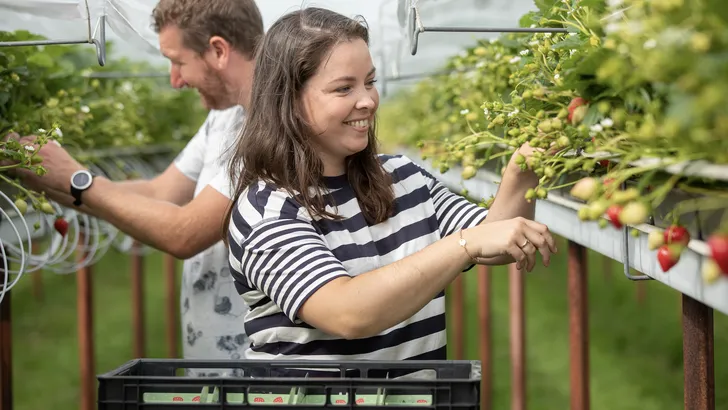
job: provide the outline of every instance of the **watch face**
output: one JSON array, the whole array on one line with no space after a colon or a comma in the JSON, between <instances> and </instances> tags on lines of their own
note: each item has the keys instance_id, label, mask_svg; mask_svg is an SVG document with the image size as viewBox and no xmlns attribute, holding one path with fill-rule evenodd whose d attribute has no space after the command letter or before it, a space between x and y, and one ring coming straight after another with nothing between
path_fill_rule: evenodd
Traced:
<instances>
[{"instance_id":1,"label":"watch face","mask_svg":"<svg viewBox=\"0 0 728 410\"><path fill-rule=\"evenodd\" d=\"M90 185L92 181L90 173L81 171L74 174L72 178L72 183L75 188L80 189L86 189Z\"/></svg>"}]
</instances>

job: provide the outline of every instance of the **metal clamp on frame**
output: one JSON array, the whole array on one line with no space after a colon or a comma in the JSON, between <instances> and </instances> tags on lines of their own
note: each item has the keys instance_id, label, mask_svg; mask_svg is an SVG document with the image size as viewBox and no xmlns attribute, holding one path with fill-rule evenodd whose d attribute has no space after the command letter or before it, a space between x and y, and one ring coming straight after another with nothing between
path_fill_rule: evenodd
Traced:
<instances>
[{"instance_id":1,"label":"metal clamp on frame","mask_svg":"<svg viewBox=\"0 0 728 410\"><path fill-rule=\"evenodd\" d=\"M418 0L410 0L409 3L406 29L410 44L410 50L412 55L416 55L418 48L418 39L420 33L429 32L472 33L478 32L493 33L519 32L524 33L566 33L568 29L562 28L524 28L520 27L504 28L472 27L454 27L440 26L428 27L423 25L417 5Z\"/></svg>"}]
</instances>

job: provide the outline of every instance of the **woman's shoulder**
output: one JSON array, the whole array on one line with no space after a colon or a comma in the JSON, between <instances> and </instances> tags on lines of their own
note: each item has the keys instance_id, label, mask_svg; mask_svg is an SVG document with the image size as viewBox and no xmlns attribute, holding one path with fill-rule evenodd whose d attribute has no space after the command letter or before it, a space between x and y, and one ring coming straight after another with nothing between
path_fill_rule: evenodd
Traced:
<instances>
[{"instance_id":1,"label":"woman's shoulder","mask_svg":"<svg viewBox=\"0 0 728 410\"><path fill-rule=\"evenodd\" d=\"M244 220L251 225L255 225L265 220L278 219L307 219L305 209L295 198L294 195L282 189L271 183L261 180L252 183L244 190L236 200L234 212L238 214L240 218Z\"/></svg>"},{"instance_id":2,"label":"woman's shoulder","mask_svg":"<svg viewBox=\"0 0 728 410\"><path fill-rule=\"evenodd\" d=\"M385 171L392 176L393 183L397 183L406 180L416 180L418 183L427 184L427 178L429 175L421 166L405 155L399 154L379 154L378 157L381 164Z\"/></svg>"}]
</instances>

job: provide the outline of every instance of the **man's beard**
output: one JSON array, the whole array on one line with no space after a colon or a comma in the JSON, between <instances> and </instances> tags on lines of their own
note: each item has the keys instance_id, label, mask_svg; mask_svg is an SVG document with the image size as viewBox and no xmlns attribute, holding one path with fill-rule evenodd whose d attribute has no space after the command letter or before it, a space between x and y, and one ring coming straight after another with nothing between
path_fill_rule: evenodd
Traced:
<instances>
[{"instance_id":1,"label":"man's beard","mask_svg":"<svg viewBox=\"0 0 728 410\"><path fill-rule=\"evenodd\" d=\"M211 109L220 110L228 108L236 104L236 102L221 76L213 70L209 70L206 74L202 85L197 88L203 103L207 109Z\"/></svg>"}]
</instances>

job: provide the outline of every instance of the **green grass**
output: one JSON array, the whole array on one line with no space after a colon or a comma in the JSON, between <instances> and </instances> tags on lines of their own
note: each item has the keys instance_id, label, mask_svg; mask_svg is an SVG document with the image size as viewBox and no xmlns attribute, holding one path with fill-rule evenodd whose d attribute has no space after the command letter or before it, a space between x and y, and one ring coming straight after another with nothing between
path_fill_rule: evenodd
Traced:
<instances>
[{"instance_id":1,"label":"green grass","mask_svg":"<svg viewBox=\"0 0 728 410\"><path fill-rule=\"evenodd\" d=\"M76 275L58 275L43 272L43 300L36 300L32 293L32 278L26 275L12 292L13 358L14 410L34 410L48 408L59 409L78 409L80 401L79 356L76 304ZM132 326L130 256L110 251L93 269L93 325L95 356L95 374L99 374L116 368L126 361L133 359L132 345L133 331ZM164 280L161 254L155 253L145 258L145 306L146 353L147 357L166 357Z\"/></svg>"},{"instance_id":2,"label":"green grass","mask_svg":"<svg viewBox=\"0 0 728 410\"><path fill-rule=\"evenodd\" d=\"M645 303L637 304L636 284L623 277L620 265L610 263L604 273L604 258L590 253L589 297L591 410L659 410L683 408L682 343L680 294L657 282L647 282ZM56 275L43 273L44 298L40 302L33 297L31 277L25 277L13 292L13 345L15 410L58 409L78 409L80 389L76 318L76 275ZM525 277L527 405L531 409L565 409L569 407L568 303L566 289L566 247L561 243L560 254L549 269L541 268ZM132 358L129 256L111 252L93 269L96 374L113 369ZM508 279L505 269L495 269L493 275L493 301L494 409L510 408L510 381ZM146 258L145 290L147 349L147 357L165 357L164 281L161 255L153 254ZM717 312L715 316L716 409L728 409L728 392L719 388L728 381L727 353L722 347L728 343L728 317ZM467 293L466 308L466 359L478 359L477 282L475 272L465 275Z\"/></svg>"}]
</instances>

